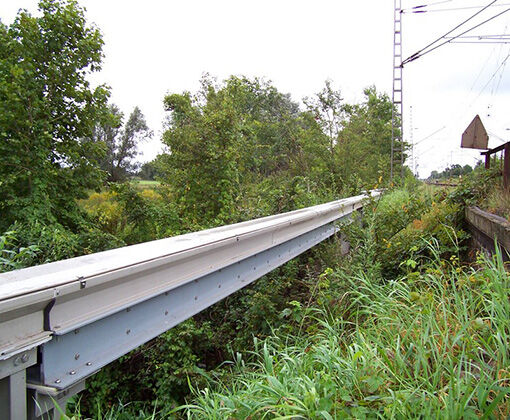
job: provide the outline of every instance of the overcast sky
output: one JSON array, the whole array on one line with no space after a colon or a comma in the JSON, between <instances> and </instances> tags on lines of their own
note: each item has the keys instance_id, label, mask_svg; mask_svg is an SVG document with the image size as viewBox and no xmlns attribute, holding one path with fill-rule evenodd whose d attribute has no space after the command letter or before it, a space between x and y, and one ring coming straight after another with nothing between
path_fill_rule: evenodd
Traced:
<instances>
[{"instance_id":1,"label":"overcast sky","mask_svg":"<svg viewBox=\"0 0 510 420\"><path fill-rule=\"evenodd\" d=\"M287 0L189 0L185 1L161 0L132 1L78 0L87 10L87 20L101 28L105 42L103 71L94 79L112 86L112 100L127 114L138 104L157 136L152 142L143 146L144 160L152 159L161 148L159 141L164 113L161 101L167 92L196 91L201 74L207 72L221 80L232 74L263 77L272 81L281 92L290 92L295 101L320 91L326 79L331 79L349 103L361 100L363 88L372 85L391 96L392 80L393 0L317 0L313 1ZM405 139L416 141L415 156L420 176L428 176L431 170L441 170L451 163L474 164L480 152L460 149L460 135L478 113L490 134L489 146L494 147L510 139L510 91L509 62L510 44L448 44L404 67L404 121ZM488 5L491 0L451 0L445 1L401 0L404 9L419 5L437 3L426 8L427 14L403 14L403 54L406 58L478 11L466 7ZM37 0L3 0L0 5L0 17L4 23L11 23L20 7L36 13ZM510 11L468 34L472 35L508 33ZM454 33L465 30L509 8L509 0L499 0L490 8ZM467 9L437 12L433 11L460 7Z\"/></svg>"}]
</instances>

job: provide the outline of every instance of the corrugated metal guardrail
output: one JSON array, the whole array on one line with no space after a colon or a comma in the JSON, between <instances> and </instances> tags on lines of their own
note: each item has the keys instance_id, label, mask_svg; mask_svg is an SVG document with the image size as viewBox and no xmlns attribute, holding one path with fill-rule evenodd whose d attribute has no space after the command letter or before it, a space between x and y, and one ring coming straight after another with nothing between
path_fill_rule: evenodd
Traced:
<instances>
[{"instance_id":1,"label":"corrugated metal guardrail","mask_svg":"<svg viewBox=\"0 0 510 420\"><path fill-rule=\"evenodd\" d=\"M287 213L84 256L6 273L0 275L0 406L2 379L31 365L28 374L29 388L50 387L55 394L75 386L103 366L253 281L333 234L336 230L335 223L363 206L363 201L368 196L364 195L340 200ZM374 191L369 194L376 197L380 192ZM37 361L34 348L38 348ZM39 416L43 411L35 410Z\"/></svg>"}]
</instances>

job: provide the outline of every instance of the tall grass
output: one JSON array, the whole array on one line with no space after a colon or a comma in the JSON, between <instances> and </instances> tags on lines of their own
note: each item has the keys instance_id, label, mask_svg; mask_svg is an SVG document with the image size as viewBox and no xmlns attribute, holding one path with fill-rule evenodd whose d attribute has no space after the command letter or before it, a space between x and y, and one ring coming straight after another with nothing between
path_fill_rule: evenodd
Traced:
<instances>
[{"instance_id":1,"label":"tall grass","mask_svg":"<svg viewBox=\"0 0 510 420\"><path fill-rule=\"evenodd\" d=\"M489 192L485 201L482 206L484 208L490 212L494 213L510 221L510 197L507 190L500 185L496 185Z\"/></svg>"},{"instance_id":2,"label":"tall grass","mask_svg":"<svg viewBox=\"0 0 510 420\"><path fill-rule=\"evenodd\" d=\"M309 313L308 318L317 328L317 333L283 338L276 334L263 342L257 342L254 362L245 362L239 355L233 362L228 380L211 380L208 388L194 391L194 402L186 407L187 417L195 419L324 418L394 418L398 419L419 418L463 419L476 418L507 418L510 414L509 396L510 388L509 351L510 325L509 278L499 254L493 261L480 257L477 268L461 268L454 256L449 262L435 258L421 274L411 276L406 280L383 282L362 272L347 277L337 272L337 280L346 282L348 295L339 306Z\"/></svg>"}]
</instances>

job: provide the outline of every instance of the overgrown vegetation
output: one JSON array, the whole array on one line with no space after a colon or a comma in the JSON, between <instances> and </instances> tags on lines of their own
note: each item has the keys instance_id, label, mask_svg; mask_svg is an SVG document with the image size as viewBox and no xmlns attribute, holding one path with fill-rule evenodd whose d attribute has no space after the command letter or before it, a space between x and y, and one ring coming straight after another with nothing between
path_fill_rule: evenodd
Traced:
<instances>
[{"instance_id":1,"label":"overgrown vegetation","mask_svg":"<svg viewBox=\"0 0 510 420\"><path fill-rule=\"evenodd\" d=\"M510 204L508 195L503 186L503 180L501 168L501 161L494 157L492 167L486 170L482 165L478 165L472 173L462 179L462 181L456 189L450 193L451 197L453 201L462 205L475 205L485 210L510 220Z\"/></svg>"},{"instance_id":2,"label":"overgrown vegetation","mask_svg":"<svg viewBox=\"0 0 510 420\"><path fill-rule=\"evenodd\" d=\"M457 164L453 164L450 166L445 168L443 171L439 172L435 170L432 171L428 179L429 180L437 180L454 178L462 178L462 176L470 174L474 170L471 166L467 164L463 166Z\"/></svg>"},{"instance_id":3,"label":"overgrown vegetation","mask_svg":"<svg viewBox=\"0 0 510 420\"><path fill-rule=\"evenodd\" d=\"M426 188L407 171L397 190L389 184L392 105L388 96L369 86L361 103L348 105L329 80L321 92L299 103L264 79L233 76L220 83L206 74L197 92L170 93L164 98L167 120L163 141L167 148L155 161L143 165L138 176L149 181L127 181L134 168L137 143L152 135L137 107L123 127L121 110L107 104L108 88L90 89L86 76L100 67L102 42L99 29L86 24L83 11L74 0L42 0L38 18L23 11L11 26L0 24L0 174L0 272L309 206L379 187L388 187L382 199L365 206L364 216L341 228L353 248L349 256L341 256L339 238L332 238L108 366L88 380L87 388L67 409L77 417L136 418L431 418L508 417L509 281L501 260L480 257L470 265L463 264L467 235L461 223L464 205L485 202L498 209L498 171L476 169L452 192Z\"/></svg>"},{"instance_id":4,"label":"overgrown vegetation","mask_svg":"<svg viewBox=\"0 0 510 420\"><path fill-rule=\"evenodd\" d=\"M508 369L509 319L509 278L500 258L491 261L480 257L477 268L460 268L456 255L448 262L440 258L436 241L428 244L430 254L434 256L421 270L395 280L384 281L361 270L349 276L340 270L330 274L330 282L339 282L344 285L343 299L321 309L305 311L302 331L298 335L286 336L278 332L263 341L255 341L255 351L245 360L239 353L233 360L226 378L210 378L208 387L194 390L194 401L185 408L189 418L219 419L230 418L435 418L465 419L470 418L507 418L509 414L510 373Z\"/></svg>"},{"instance_id":5,"label":"overgrown vegetation","mask_svg":"<svg viewBox=\"0 0 510 420\"><path fill-rule=\"evenodd\" d=\"M371 214L365 216L364 227L351 226L351 232L355 234L357 250L347 263L334 269L328 269L317 280L315 307L288 306L296 322L292 333L278 328L265 340L255 340L255 352L234 355L227 374L207 373L208 387L194 387L194 397L184 410L190 418L506 418L509 414L510 371L508 370L509 327L510 304L508 298L510 280L499 254L492 261L481 255L473 266L461 265L462 249L459 240L463 235L458 224L445 225L445 221L455 222L458 210L444 199L442 213L451 215L454 219L443 220L444 229L420 230L420 239L415 239L412 222L405 228L398 230L391 240L408 238L406 253L398 256L379 253L380 246L387 242L378 229L381 219L392 215L405 226L407 213L404 206L409 203L409 192L396 191L385 196ZM437 217L435 206L413 211L421 213L420 221ZM383 268L390 258L401 272L391 275ZM417 194L411 202L424 204L428 198Z\"/></svg>"},{"instance_id":6,"label":"overgrown vegetation","mask_svg":"<svg viewBox=\"0 0 510 420\"><path fill-rule=\"evenodd\" d=\"M137 353L137 357L160 360L142 373L136 364L132 365L132 380L149 382L158 398L154 405L135 401L132 395L110 385L99 388L111 392L95 394L104 413L144 413L141 418L326 418L506 418L509 414L510 373L508 359L510 303L508 299L510 280L499 254L492 260L481 255L470 265L463 263L462 225L458 224L458 207L442 192L434 194L422 187L414 190L394 190L365 209L363 219L344 227L353 247L350 256L340 258L335 241L321 245L320 250L288 265L271 276L261 279L246 291L170 331L153 343L149 355ZM381 252L391 243L401 240L401 254ZM220 357L209 353L212 344L222 349L218 339L229 343ZM179 408L174 389L180 389L187 403ZM115 398L130 402L129 406L115 405ZM217 317L223 315L222 328L215 328ZM300 272L303 262L309 267L308 273ZM110 412L105 401L113 402L115 407ZM193 396L185 396L189 385ZM153 377L164 378L161 382L153 382ZM189 351L200 347L197 354ZM121 364L134 360L128 357Z\"/></svg>"}]
</instances>

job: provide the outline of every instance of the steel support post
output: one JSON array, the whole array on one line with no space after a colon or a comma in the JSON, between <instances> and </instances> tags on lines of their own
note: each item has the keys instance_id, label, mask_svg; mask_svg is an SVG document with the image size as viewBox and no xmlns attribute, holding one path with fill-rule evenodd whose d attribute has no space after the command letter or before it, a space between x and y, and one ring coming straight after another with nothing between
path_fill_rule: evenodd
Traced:
<instances>
[{"instance_id":1,"label":"steel support post","mask_svg":"<svg viewBox=\"0 0 510 420\"><path fill-rule=\"evenodd\" d=\"M510 144L506 142L504 149L504 153L503 174L503 181L504 187L507 191L508 190L510 186Z\"/></svg>"},{"instance_id":2,"label":"steel support post","mask_svg":"<svg viewBox=\"0 0 510 420\"><path fill-rule=\"evenodd\" d=\"M27 413L26 390L26 370L21 370L0 380L0 418L7 420L22 420L26 419Z\"/></svg>"},{"instance_id":3,"label":"steel support post","mask_svg":"<svg viewBox=\"0 0 510 420\"><path fill-rule=\"evenodd\" d=\"M37 360L37 351L35 348L17 354L5 359L0 360L0 419L13 420L23 420L27 418L26 378L26 369L31 366L36 364Z\"/></svg>"},{"instance_id":4,"label":"steel support post","mask_svg":"<svg viewBox=\"0 0 510 420\"><path fill-rule=\"evenodd\" d=\"M402 15L401 0L394 0L394 28L393 51L393 71L392 108L392 128L391 151L391 155L390 176L392 181L395 173L395 163L399 163L401 167L401 177L403 177L404 150L403 143L403 77L402 54ZM396 147L398 142L400 142L400 159L396 161L395 158ZM400 117L400 124L397 123Z\"/></svg>"}]
</instances>

